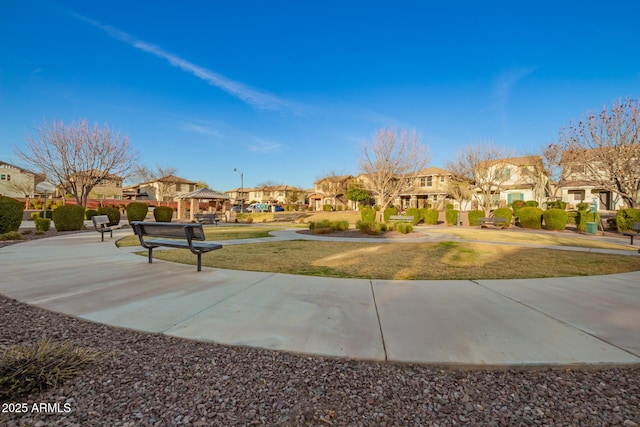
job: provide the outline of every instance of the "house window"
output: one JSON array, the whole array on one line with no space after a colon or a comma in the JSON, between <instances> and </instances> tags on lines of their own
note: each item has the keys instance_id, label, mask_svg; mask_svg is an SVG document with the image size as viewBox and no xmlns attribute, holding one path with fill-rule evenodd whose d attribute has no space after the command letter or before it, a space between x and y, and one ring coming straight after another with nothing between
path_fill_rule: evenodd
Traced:
<instances>
[{"instance_id":1,"label":"house window","mask_svg":"<svg viewBox=\"0 0 640 427\"><path fill-rule=\"evenodd\" d=\"M503 180L509 180L510 178L510 172L511 172L510 168L504 168L500 173Z\"/></svg>"},{"instance_id":2,"label":"house window","mask_svg":"<svg viewBox=\"0 0 640 427\"><path fill-rule=\"evenodd\" d=\"M10 174L0 174L0 181L10 181Z\"/></svg>"},{"instance_id":3,"label":"house window","mask_svg":"<svg viewBox=\"0 0 640 427\"><path fill-rule=\"evenodd\" d=\"M440 176L440 183L444 183L445 182L445 178L444 176Z\"/></svg>"},{"instance_id":4,"label":"house window","mask_svg":"<svg viewBox=\"0 0 640 427\"><path fill-rule=\"evenodd\" d=\"M431 187L433 184L433 178L432 176L428 176L427 179L427 187Z\"/></svg>"},{"instance_id":5,"label":"house window","mask_svg":"<svg viewBox=\"0 0 640 427\"><path fill-rule=\"evenodd\" d=\"M568 193L570 200L577 201L583 201L585 196L584 197L585 193L584 190L569 190Z\"/></svg>"},{"instance_id":6,"label":"house window","mask_svg":"<svg viewBox=\"0 0 640 427\"><path fill-rule=\"evenodd\" d=\"M425 187L426 185L426 177L421 177L420 180L420 187Z\"/></svg>"}]
</instances>

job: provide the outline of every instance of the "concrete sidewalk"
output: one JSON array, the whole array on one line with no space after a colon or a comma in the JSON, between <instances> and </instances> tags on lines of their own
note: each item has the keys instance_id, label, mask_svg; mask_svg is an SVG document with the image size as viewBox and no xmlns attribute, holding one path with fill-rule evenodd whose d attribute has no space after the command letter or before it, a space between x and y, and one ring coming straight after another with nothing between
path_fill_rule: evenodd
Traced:
<instances>
[{"instance_id":1,"label":"concrete sidewalk","mask_svg":"<svg viewBox=\"0 0 640 427\"><path fill-rule=\"evenodd\" d=\"M552 279L454 281L396 281L324 278L204 268L199 274L193 266L155 260L150 265L145 258L114 247L115 238L129 234L131 230L119 230L102 244L97 233L82 233L32 241L0 248L1 294L33 305L110 325L226 344L254 346L293 352L383 361L472 365L507 365L640 364L640 272L617 275ZM290 236L284 234L277 239L287 240Z\"/></svg>"}]
</instances>

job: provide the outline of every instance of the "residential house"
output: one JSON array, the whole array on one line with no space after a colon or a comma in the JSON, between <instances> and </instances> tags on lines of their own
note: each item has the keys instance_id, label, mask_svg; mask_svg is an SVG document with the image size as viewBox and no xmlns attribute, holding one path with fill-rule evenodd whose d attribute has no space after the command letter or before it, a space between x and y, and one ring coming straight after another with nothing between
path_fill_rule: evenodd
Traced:
<instances>
[{"instance_id":1,"label":"residential house","mask_svg":"<svg viewBox=\"0 0 640 427\"><path fill-rule=\"evenodd\" d=\"M0 161L0 195L10 197L17 198L30 197L34 195L36 184L44 180L43 176L11 164L6 162Z\"/></svg>"},{"instance_id":2,"label":"residential house","mask_svg":"<svg viewBox=\"0 0 640 427\"><path fill-rule=\"evenodd\" d=\"M442 210L446 208L446 204L450 201L449 196L450 191L449 186L452 177L451 173L443 169L435 167L429 167L417 172L407 179L411 180L410 186L406 191L400 194L398 199L394 204L403 208L423 208L430 207L436 209Z\"/></svg>"},{"instance_id":3,"label":"residential house","mask_svg":"<svg viewBox=\"0 0 640 427\"><path fill-rule=\"evenodd\" d=\"M594 199L598 200L599 210L616 210L624 207L624 201L620 194L611 189L615 186L608 171L602 165L601 160L594 148L590 150L569 150L564 152L561 159L562 175L558 184L561 194L561 200L565 201L571 208L582 202L591 203ZM634 173L628 171L622 173Z\"/></svg>"},{"instance_id":4,"label":"residential house","mask_svg":"<svg viewBox=\"0 0 640 427\"><path fill-rule=\"evenodd\" d=\"M126 187L124 190L124 196L131 200L144 200L166 202L172 202L177 201L178 196L194 191L197 183L174 175L171 175L146 182Z\"/></svg>"},{"instance_id":5,"label":"residential house","mask_svg":"<svg viewBox=\"0 0 640 427\"><path fill-rule=\"evenodd\" d=\"M516 200L536 200L541 206L548 198L548 178L545 172L541 156L523 156L482 162L480 166L476 184L476 196L480 199L489 192L479 188L481 186L490 191L492 199L492 209L510 204Z\"/></svg>"},{"instance_id":6,"label":"residential house","mask_svg":"<svg viewBox=\"0 0 640 427\"><path fill-rule=\"evenodd\" d=\"M346 195L349 186L354 180L353 175L343 175L341 176L330 176L317 180L314 184L314 188L313 193L308 196L309 203L313 210L323 210L327 205L334 209L338 208L347 209L350 205Z\"/></svg>"}]
</instances>

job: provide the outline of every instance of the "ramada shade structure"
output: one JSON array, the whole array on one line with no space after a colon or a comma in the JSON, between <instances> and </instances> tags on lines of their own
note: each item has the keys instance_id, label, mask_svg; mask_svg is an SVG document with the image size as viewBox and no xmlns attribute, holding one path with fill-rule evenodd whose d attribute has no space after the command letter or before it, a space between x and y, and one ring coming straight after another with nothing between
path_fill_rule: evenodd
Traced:
<instances>
[{"instance_id":1,"label":"ramada shade structure","mask_svg":"<svg viewBox=\"0 0 640 427\"><path fill-rule=\"evenodd\" d=\"M178 196L178 219L186 219L186 200L190 200L190 220L193 221L196 208L196 200L212 200L222 202L230 199L222 193L208 188L201 188L192 192Z\"/></svg>"}]
</instances>

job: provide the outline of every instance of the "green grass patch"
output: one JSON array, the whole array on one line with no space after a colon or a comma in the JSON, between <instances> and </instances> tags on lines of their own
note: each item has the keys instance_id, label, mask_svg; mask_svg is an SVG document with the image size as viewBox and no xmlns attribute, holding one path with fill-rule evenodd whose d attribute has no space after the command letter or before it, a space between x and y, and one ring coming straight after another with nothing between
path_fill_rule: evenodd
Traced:
<instances>
[{"instance_id":1,"label":"green grass patch","mask_svg":"<svg viewBox=\"0 0 640 427\"><path fill-rule=\"evenodd\" d=\"M226 246L220 250L202 255L203 266L218 268L320 276L398 280L508 279L575 276L609 274L640 270L640 257L554 250L507 245L459 242L421 243L388 243L288 241ZM155 258L195 265L196 256L186 250L164 250L153 253Z\"/></svg>"}]
</instances>

